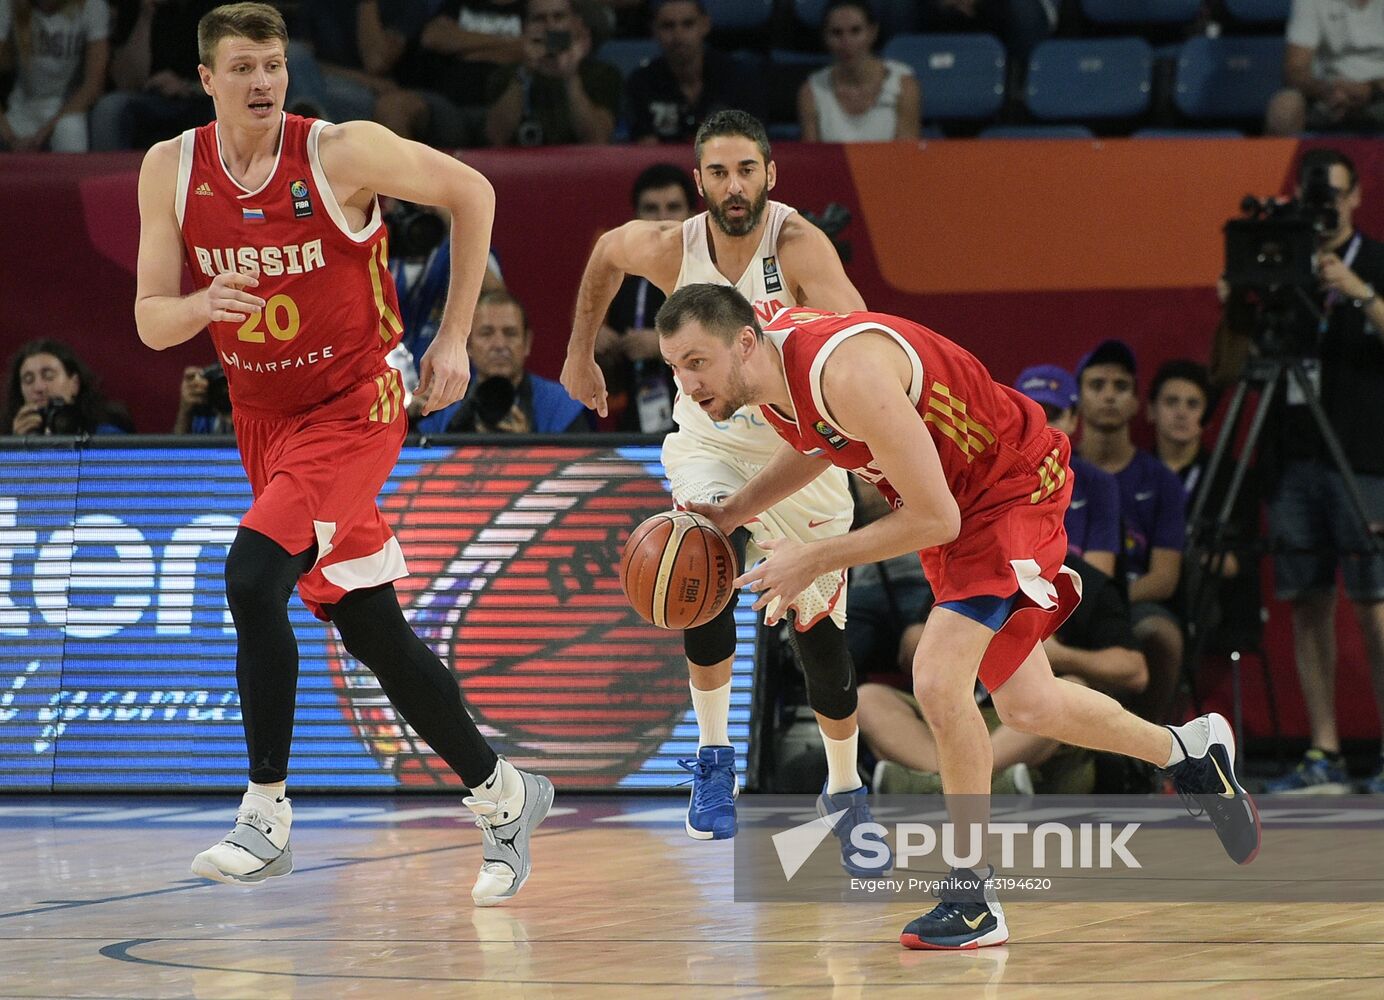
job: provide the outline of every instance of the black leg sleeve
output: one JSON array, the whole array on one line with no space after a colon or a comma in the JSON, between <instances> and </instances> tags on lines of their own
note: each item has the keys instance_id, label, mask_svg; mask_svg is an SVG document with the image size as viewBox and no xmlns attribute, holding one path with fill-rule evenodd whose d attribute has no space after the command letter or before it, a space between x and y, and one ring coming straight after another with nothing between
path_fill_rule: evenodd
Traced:
<instances>
[{"instance_id":1,"label":"black leg sleeve","mask_svg":"<svg viewBox=\"0 0 1384 1000\"><path fill-rule=\"evenodd\" d=\"M430 648L413 632L404 617L392 584L353 592L326 609L339 632L347 650L375 674L386 696L418 735L460 776L469 788L482 783L493 773L498 759L468 714L457 680Z\"/></svg>"},{"instance_id":2,"label":"black leg sleeve","mask_svg":"<svg viewBox=\"0 0 1384 1000\"><path fill-rule=\"evenodd\" d=\"M225 566L226 596L237 634L236 675L250 766L249 779L257 783L275 783L286 779L292 737L298 667L297 640L289 622L287 604L298 578L312 567L316 546L294 556L267 536L241 526L229 550Z\"/></svg>"},{"instance_id":3,"label":"black leg sleeve","mask_svg":"<svg viewBox=\"0 0 1384 1000\"><path fill-rule=\"evenodd\" d=\"M827 615L801 634L795 627L789 629L790 640L806 678L809 704L814 711L828 718L842 720L855 712L857 705L857 687L854 669L844 633Z\"/></svg>"},{"instance_id":4,"label":"black leg sleeve","mask_svg":"<svg viewBox=\"0 0 1384 1000\"><path fill-rule=\"evenodd\" d=\"M736 642L734 614L739 598L739 590L732 589L730 598L725 608L710 622L683 631L684 650L687 660L698 666L713 666L734 655ZM730 537L737 559L737 565L743 569L747 545L750 537L748 530L742 527L735 530Z\"/></svg>"}]
</instances>

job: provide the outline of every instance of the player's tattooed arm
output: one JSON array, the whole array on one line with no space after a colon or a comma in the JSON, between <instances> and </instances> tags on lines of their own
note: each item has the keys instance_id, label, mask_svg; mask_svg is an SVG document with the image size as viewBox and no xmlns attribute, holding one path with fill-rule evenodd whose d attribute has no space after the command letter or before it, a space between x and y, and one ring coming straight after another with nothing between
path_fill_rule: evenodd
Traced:
<instances>
[{"instance_id":1,"label":"player's tattooed arm","mask_svg":"<svg viewBox=\"0 0 1384 1000\"><path fill-rule=\"evenodd\" d=\"M792 291L798 303L809 308L831 312L842 313L865 310L867 305L846 274L836 250L825 233L797 212L787 217L780 233L778 247L781 268L794 284Z\"/></svg>"},{"instance_id":2,"label":"player's tattooed arm","mask_svg":"<svg viewBox=\"0 0 1384 1000\"><path fill-rule=\"evenodd\" d=\"M607 415L607 397L604 376L595 358L596 339L613 299L627 273L645 277L666 292L672 291L681 267L681 222L635 220L602 235L590 256L579 287L566 358L560 380L573 399L593 409L603 417Z\"/></svg>"}]
</instances>

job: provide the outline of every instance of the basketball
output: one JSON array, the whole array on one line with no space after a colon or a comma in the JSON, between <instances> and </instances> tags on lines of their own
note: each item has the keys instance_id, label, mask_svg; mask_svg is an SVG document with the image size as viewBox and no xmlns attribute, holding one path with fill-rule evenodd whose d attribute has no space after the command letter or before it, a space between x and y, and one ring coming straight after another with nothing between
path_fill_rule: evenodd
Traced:
<instances>
[{"instance_id":1,"label":"basketball","mask_svg":"<svg viewBox=\"0 0 1384 1000\"><path fill-rule=\"evenodd\" d=\"M661 628L680 630L705 624L715 618L728 603L738 571L734 551L728 538L707 518L688 511L667 511L651 516L634 529L625 545L620 567L620 583L632 607L643 619Z\"/></svg>"}]
</instances>

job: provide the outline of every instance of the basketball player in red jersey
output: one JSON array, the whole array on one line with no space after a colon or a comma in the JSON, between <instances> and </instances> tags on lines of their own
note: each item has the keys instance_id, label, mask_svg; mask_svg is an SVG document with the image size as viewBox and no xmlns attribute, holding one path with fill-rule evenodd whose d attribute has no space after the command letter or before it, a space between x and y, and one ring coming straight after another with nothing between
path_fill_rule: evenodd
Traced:
<instances>
[{"instance_id":1,"label":"basketball player in red jersey","mask_svg":"<svg viewBox=\"0 0 1384 1000\"><path fill-rule=\"evenodd\" d=\"M671 295L657 317L662 352L688 393L714 415L755 403L786 444L763 471L721 505L691 505L729 531L817 474L826 460L873 483L894 508L891 514L846 535L807 543L785 540L770 544L770 557L736 581L760 594L756 607L793 592L825 569L874 562L917 549L937 599L914 659L914 691L938 743L943 784L955 819L987 821L992 756L987 729L972 694L979 675L1003 721L1017 729L1076 745L1123 753L1171 770L1176 786L1204 807L1229 855L1240 864L1254 859L1261 838L1257 810L1234 776L1234 738L1224 718L1213 713L1178 727L1160 727L1136 717L1103 693L1055 679L1042 646L1080 599L1079 579L1061 565L1067 547L1063 519L1072 488L1067 437L1048 427L1040 406L994 380L974 356L925 327L896 316L865 312L838 315L802 309L788 309L762 329L751 306L730 288L699 283ZM991 867L984 874L954 869L937 907L907 925L900 941L911 948L970 948L1006 942L1009 933L990 883Z\"/></svg>"},{"instance_id":2,"label":"basketball player in red jersey","mask_svg":"<svg viewBox=\"0 0 1384 1000\"><path fill-rule=\"evenodd\" d=\"M366 121L336 125L285 114L287 32L281 15L267 4L238 3L215 8L198 27L201 82L214 101L216 121L149 149L138 181L141 225L135 312L140 340L157 350L183 343L208 328L227 375L238 443L255 499L226 555L226 594L238 637L236 672L250 763L250 782L230 835L194 859L193 873L218 881L246 885L291 872L291 807L285 792L299 657L286 606L294 585L313 614L336 625L346 648L370 668L401 715L463 779L484 837L482 869L471 894L478 905L493 905L516 893L530 873L529 835L551 807L552 784L497 757L471 721L451 672L407 626L391 582L407 574L401 551L374 502L398 456L407 428L400 377L384 362L402 332L377 194L446 207L453 217L451 287L440 331L420 364L427 411L441 409L463 396L469 376L466 348L471 317L485 271L494 205L493 190L482 176L458 161ZM181 295L184 263L197 290Z\"/></svg>"}]
</instances>

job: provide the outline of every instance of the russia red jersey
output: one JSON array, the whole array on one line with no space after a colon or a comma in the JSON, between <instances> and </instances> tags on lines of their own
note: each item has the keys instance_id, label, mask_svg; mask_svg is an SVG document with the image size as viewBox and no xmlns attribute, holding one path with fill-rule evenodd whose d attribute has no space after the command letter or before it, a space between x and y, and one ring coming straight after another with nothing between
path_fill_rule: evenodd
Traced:
<instances>
[{"instance_id":1,"label":"russia red jersey","mask_svg":"<svg viewBox=\"0 0 1384 1000\"><path fill-rule=\"evenodd\" d=\"M267 180L254 191L245 190L226 170L220 153L217 122L183 133L175 203L189 269L197 288L207 287L218 272L259 268L259 285L250 291L266 301L265 309L238 323L211 322L208 328L225 371L235 412L249 416L287 415L306 411L368 380L394 387L385 358L402 333L396 290L388 268L386 232L377 202L363 228L352 231L323 171L317 152L320 134L330 123L284 114L277 161ZM402 409L402 389L381 388L380 412ZM401 398L384 398L392 391Z\"/></svg>"},{"instance_id":2,"label":"russia red jersey","mask_svg":"<svg viewBox=\"0 0 1384 1000\"><path fill-rule=\"evenodd\" d=\"M986 493L1012 470L1048 470L1050 485L1046 491L1037 483L1033 500L1036 504L1066 479L1065 462L1052 452L1058 447L1057 433L1048 428L1042 407L1013 389L995 382L983 364L963 348L925 327L896 316L866 312L831 314L795 307L780 312L764 330L781 352L797 420L787 419L770 406L760 407L767 421L799 452L821 455L875 484L894 507L899 505L898 493L876 466L869 446L834 427L821 398L821 370L827 358L844 339L864 330L885 330L903 349L914 369L908 393L934 440L949 487L963 518L993 501Z\"/></svg>"}]
</instances>

